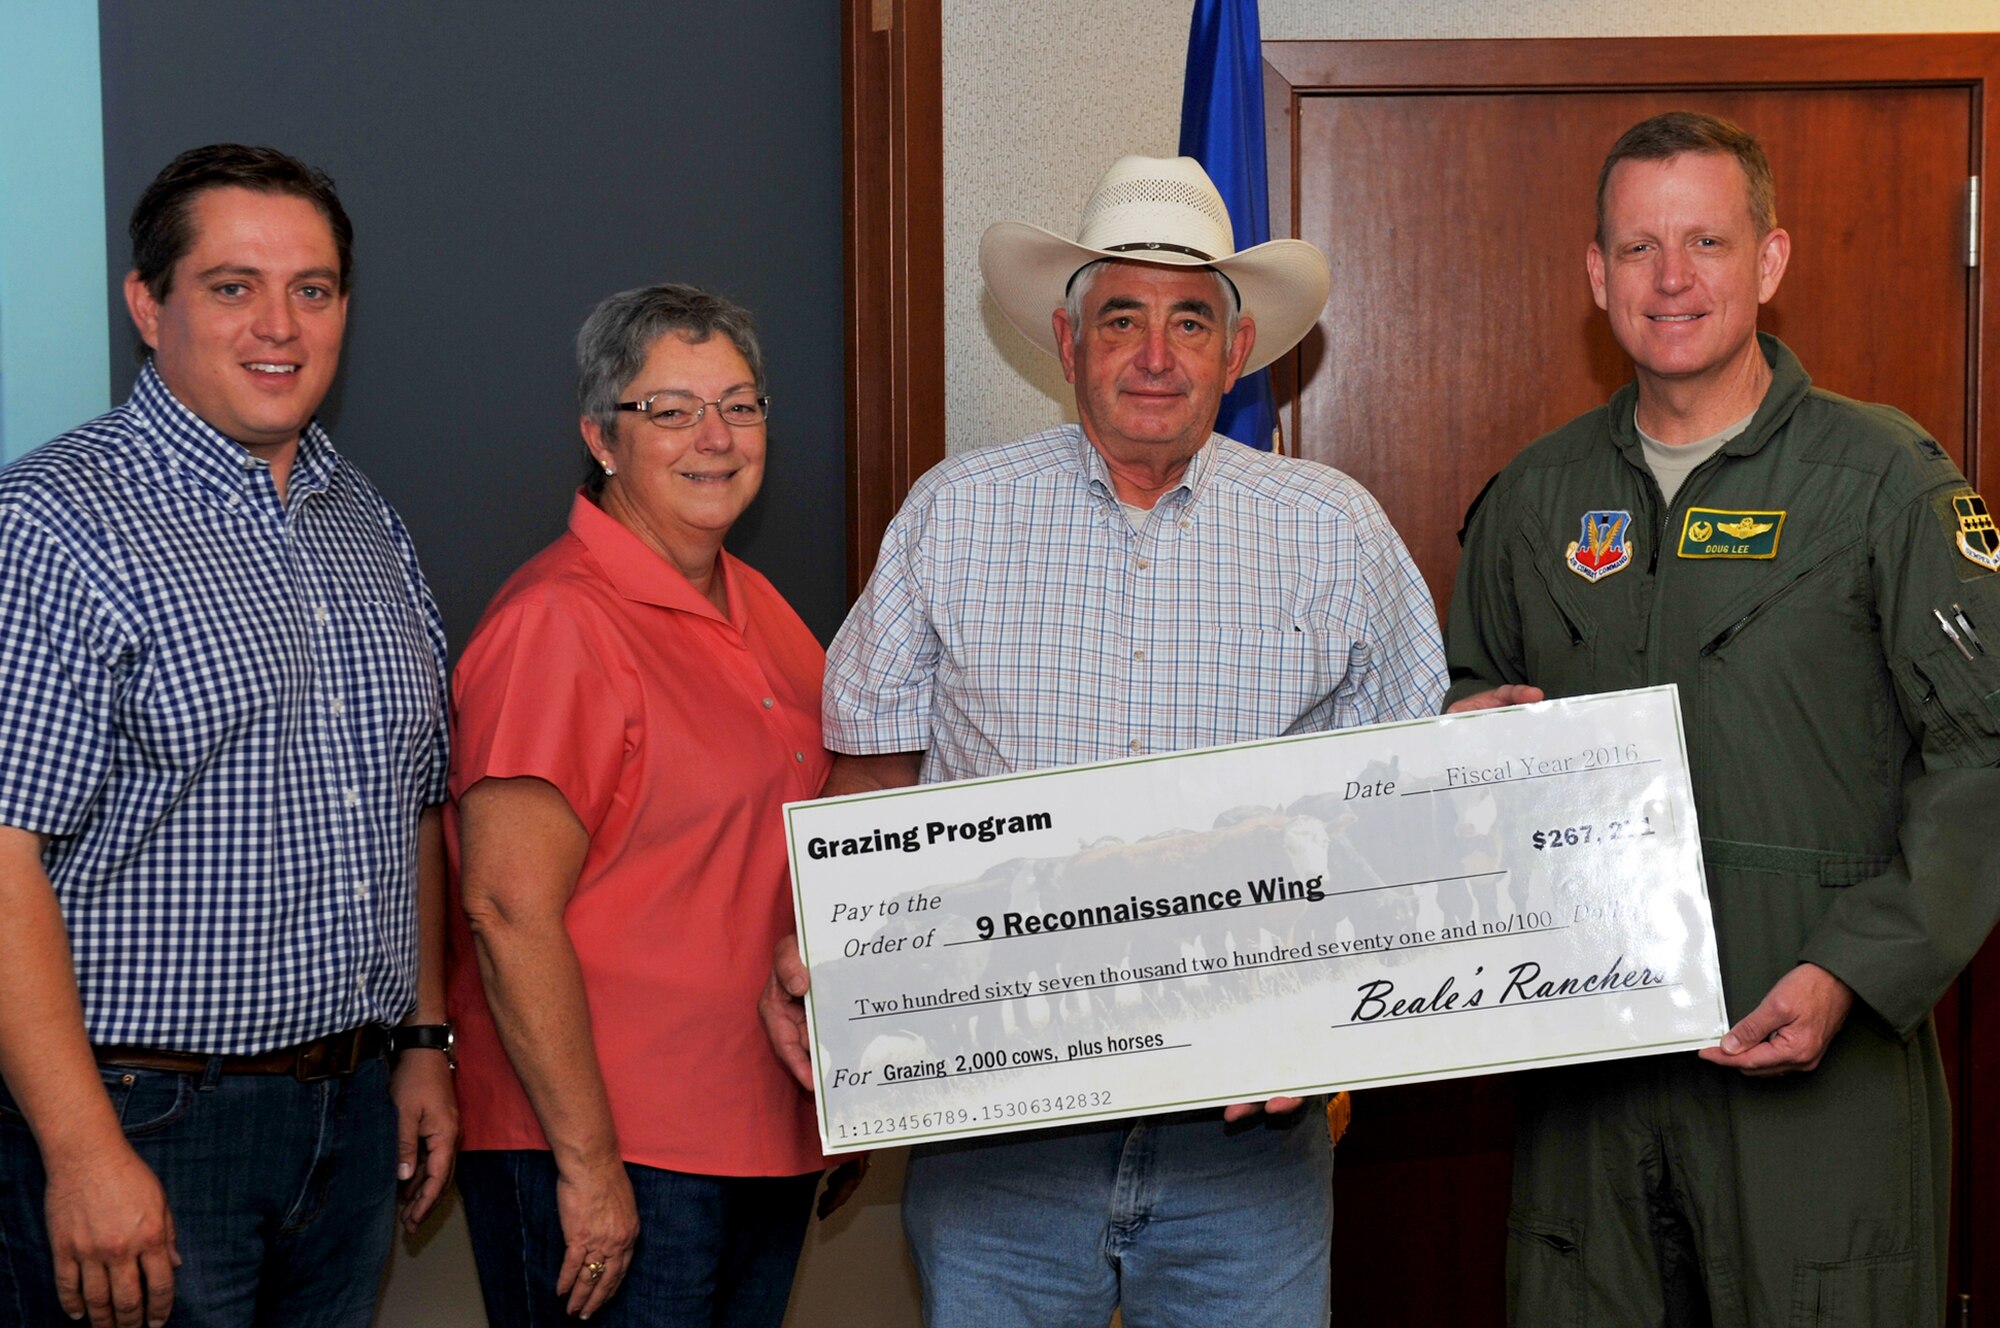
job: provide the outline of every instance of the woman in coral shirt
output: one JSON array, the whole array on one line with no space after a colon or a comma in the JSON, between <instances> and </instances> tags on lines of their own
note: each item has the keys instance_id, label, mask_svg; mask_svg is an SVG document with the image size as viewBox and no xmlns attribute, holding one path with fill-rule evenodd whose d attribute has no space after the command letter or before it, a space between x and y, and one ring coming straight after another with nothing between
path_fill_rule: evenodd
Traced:
<instances>
[{"instance_id":1,"label":"woman in coral shirt","mask_svg":"<svg viewBox=\"0 0 2000 1328\"><path fill-rule=\"evenodd\" d=\"M578 334L580 425L592 466L562 537L517 571L492 602L457 667L448 838L460 902L450 980L464 1127L459 1176L489 1315L496 1324L552 1324L581 1313L602 1324L780 1324L821 1158L810 1101L772 1054L755 1012L775 941L793 930L780 804L817 795L829 766L818 725L823 650L770 583L722 549L727 532L757 494L765 465L768 400L760 351L746 311L691 287L662 285L613 295Z\"/></svg>"}]
</instances>

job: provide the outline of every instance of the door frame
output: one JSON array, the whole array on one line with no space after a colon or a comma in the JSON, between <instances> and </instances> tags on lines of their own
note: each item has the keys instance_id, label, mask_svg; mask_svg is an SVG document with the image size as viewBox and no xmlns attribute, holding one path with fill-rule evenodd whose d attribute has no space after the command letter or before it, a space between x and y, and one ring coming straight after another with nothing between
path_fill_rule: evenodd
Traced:
<instances>
[{"instance_id":1,"label":"door frame","mask_svg":"<svg viewBox=\"0 0 2000 1328\"><path fill-rule=\"evenodd\" d=\"M943 458L945 433L942 22L940 0L842 0L846 320L846 578L849 603L858 595L873 567L882 534L915 478Z\"/></svg>"}]
</instances>

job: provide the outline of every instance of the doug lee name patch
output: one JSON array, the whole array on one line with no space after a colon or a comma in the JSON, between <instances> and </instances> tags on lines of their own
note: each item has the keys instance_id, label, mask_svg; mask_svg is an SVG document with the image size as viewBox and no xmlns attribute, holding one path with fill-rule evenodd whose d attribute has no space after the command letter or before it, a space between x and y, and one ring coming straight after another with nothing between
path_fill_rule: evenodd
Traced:
<instances>
[{"instance_id":1,"label":"doug lee name patch","mask_svg":"<svg viewBox=\"0 0 2000 1328\"><path fill-rule=\"evenodd\" d=\"M1769 560L1775 558L1787 511L1740 511L1695 507L1686 513L1676 556L1687 559L1730 558Z\"/></svg>"}]
</instances>

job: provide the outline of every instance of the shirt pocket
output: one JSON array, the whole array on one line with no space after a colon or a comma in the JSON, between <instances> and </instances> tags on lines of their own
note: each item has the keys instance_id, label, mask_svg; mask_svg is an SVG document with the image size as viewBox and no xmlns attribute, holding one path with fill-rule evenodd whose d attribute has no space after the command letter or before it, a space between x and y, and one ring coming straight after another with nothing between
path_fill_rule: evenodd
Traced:
<instances>
[{"instance_id":1,"label":"shirt pocket","mask_svg":"<svg viewBox=\"0 0 2000 1328\"><path fill-rule=\"evenodd\" d=\"M1861 571L1862 544L1857 535L1845 533L1807 548L1790 567L1731 599L1701 630L1700 658L1707 660L1722 655L1773 654L1773 664L1795 660L1803 646L1853 637L1856 627L1872 628L1872 608Z\"/></svg>"},{"instance_id":2,"label":"shirt pocket","mask_svg":"<svg viewBox=\"0 0 2000 1328\"><path fill-rule=\"evenodd\" d=\"M1863 753L1887 751L1893 702L1867 571L1866 545L1852 532L1835 532L1804 550L1788 568L1771 569L1699 623L1694 633L1696 677L1681 689L1697 782L1726 778L1735 793L1754 800L1778 788L1827 790L1839 785L1841 805L1858 805L1856 780L1871 784L1888 774L1877 765L1856 765ZM1785 744L1765 741L1772 734L1794 735ZM1689 575L1703 576L1717 569L1699 564Z\"/></svg>"},{"instance_id":3,"label":"shirt pocket","mask_svg":"<svg viewBox=\"0 0 2000 1328\"><path fill-rule=\"evenodd\" d=\"M1193 633L1194 649L1178 658L1167 679L1155 678L1144 700L1168 708L1165 726L1179 747L1197 747L1247 741L1365 721L1369 717L1336 716L1340 692L1365 651L1349 634L1300 624L1273 628L1206 628Z\"/></svg>"},{"instance_id":4,"label":"shirt pocket","mask_svg":"<svg viewBox=\"0 0 2000 1328\"><path fill-rule=\"evenodd\" d=\"M387 757L398 776L422 778L432 762L442 710L441 682L426 621L408 602L363 599L340 605L335 617L332 668L323 703L331 718L351 726L358 741Z\"/></svg>"},{"instance_id":5,"label":"shirt pocket","mask_svg":"<svg viewBox=\"0 0 2000 1328\"><path fill-rule=\"evenodd\" d=\"M2000 691L1990 687L1990 672L1965 659L1956 645L1941 644L1926 654L1897 660L1893 668L1911 711L1924 725L1926 758L1936 755L1948 766L2000 764Z\"/></svg>"}]
</instances>

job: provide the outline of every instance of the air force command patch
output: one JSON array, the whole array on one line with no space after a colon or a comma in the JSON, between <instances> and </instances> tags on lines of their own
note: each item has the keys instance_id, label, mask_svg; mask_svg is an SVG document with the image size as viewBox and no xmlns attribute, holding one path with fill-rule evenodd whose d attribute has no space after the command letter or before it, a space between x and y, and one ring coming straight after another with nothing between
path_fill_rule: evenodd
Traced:
<instances>
[{"instance_id":1,"label":"air force command patch","mask_svg":"<svg viewBox=\"0 0 2000 1328\"><path fill-rule=\"evenodd\" d=\"M1953 492L1949 496L1949 517L1955 521L1955 531L1947 530L1955 536L1956 548L1963 557L1987 571L2000 570L2000 532L1996 532L1995 523L1982 497L1970 488Z\"/></svg>"},{"instance_id":2,"label":"air force command patch","mask_svg":"<svg viewBox=\"0 0 2000 1328\"><path fill-rule=\"evenodd\" d=\"M1567 565L1571 571L1593 583L1630 565L1633 558L1633 542L1630 536L1631 516L1628 511L1592 511L1584 514L1579 540L1569 544L1566 555Z\"/></svg>"}]
</instances>

